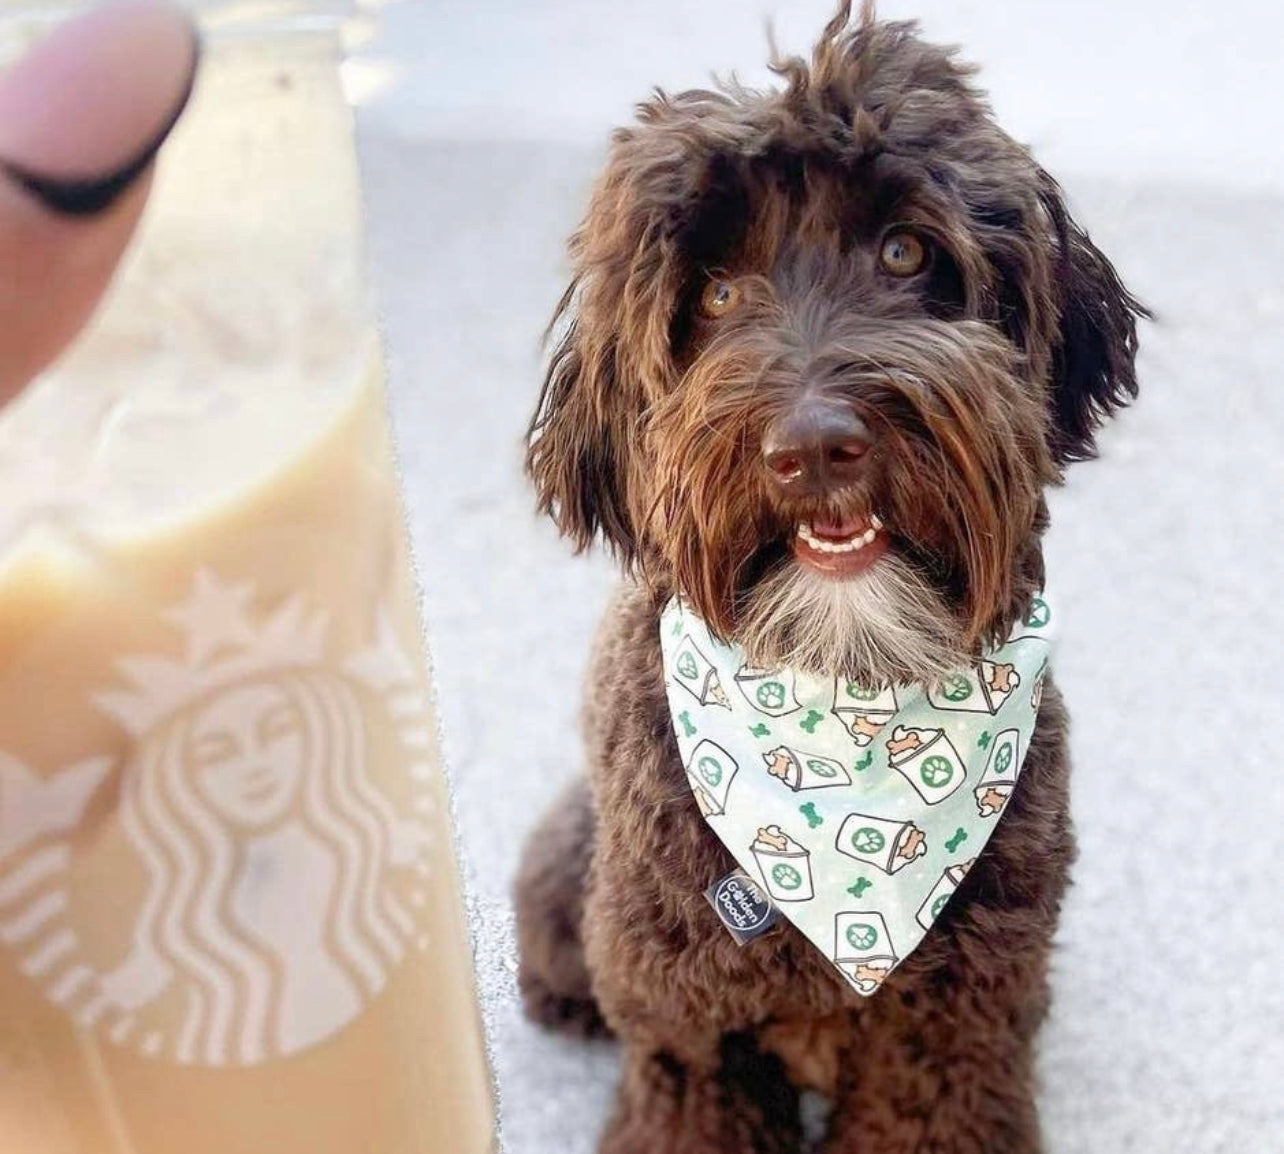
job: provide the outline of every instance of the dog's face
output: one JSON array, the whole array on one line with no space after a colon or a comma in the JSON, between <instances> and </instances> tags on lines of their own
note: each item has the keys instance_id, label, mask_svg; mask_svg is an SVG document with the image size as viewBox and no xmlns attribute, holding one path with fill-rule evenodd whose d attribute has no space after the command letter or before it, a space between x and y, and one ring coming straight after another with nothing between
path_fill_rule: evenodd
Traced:
<instances>
[{"instance_id":1,"label":"dog's face","mask_svg":"<svg viewBox=\"0 0 1284 1154\"><path fill-rule=\"evenodd\" d=\"M1134 394L1137 303L1067 212L1055 182L999 128L953 56L918 39L912 26L849 20L845 4L806 65L797 59L776 65L788 84L780 92L689 92L643 105L638 126L620 132L573 247L574 280L558 312L560 334L531 433L528 464L543 506L581 546L600 535L664 593L678 591L721 635L737 639L759 665L789 664L873 681L929 679L1007 631L1042 580L1043 489L1067 462L1092 455L1096 423Z\"/></svg>"}]
</instances>

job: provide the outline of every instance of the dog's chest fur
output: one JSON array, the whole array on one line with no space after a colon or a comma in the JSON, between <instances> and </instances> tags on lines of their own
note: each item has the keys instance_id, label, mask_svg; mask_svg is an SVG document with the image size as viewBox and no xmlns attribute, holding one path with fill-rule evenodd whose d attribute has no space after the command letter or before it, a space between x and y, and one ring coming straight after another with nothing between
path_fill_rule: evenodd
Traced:
<instances>
[{"instance_id":1,"label":"dog's chest fur","mask_svg":"<svg viewBox=\"0 0 1284 1154\"><path fill-rule=\"evenodd\" d=\"M666 700L658 630L658 603L636 587L626 587L608 610L591 663L585 721L597 829L584 932L595 989L607 1015L646 1020L659 1046L679 1048L690 1038L757 1028L763 1045L784 1058L794 1083L829 1090L847 1045L865 1017L884 1018L929 993L934 982L949 981L958 943L948 940L984 924L988 935L1008 921L1012 950L1021 950L1023 937L1043 933L1058 904L1072 852L1067 817L1064 715L1058 692L1050 685L1021 781L1000 827L970 873L954 906L873 999L866 1001L847 988L820 952L786 921L742 947L726 932L703 896L705 889L737 865L704 820L684 776ZM984 976L986 958L974 959Z\"/></svg>"}]
</instances>

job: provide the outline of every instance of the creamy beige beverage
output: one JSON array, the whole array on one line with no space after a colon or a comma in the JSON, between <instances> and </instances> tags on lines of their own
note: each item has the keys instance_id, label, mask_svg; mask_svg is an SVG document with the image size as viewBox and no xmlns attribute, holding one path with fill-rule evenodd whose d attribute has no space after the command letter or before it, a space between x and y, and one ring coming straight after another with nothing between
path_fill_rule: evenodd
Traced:
<instances>
[{"instance_id":1,"label":"creamy beige beverage","mask_svg":"<svg viewBox=\"0 0 1284 1154\"><path fill-rule=\"evenodd\" d=\"M480 1154L493 1148L493 1121L416 603L384 413L380 361L360 289L359 200L343 98L322 37L292 33L270 45L215 39L194 103L169 149L138 248L102 317L71 357L0 420L0 968L0 1154Z\"/></svg>"}]
</instances>

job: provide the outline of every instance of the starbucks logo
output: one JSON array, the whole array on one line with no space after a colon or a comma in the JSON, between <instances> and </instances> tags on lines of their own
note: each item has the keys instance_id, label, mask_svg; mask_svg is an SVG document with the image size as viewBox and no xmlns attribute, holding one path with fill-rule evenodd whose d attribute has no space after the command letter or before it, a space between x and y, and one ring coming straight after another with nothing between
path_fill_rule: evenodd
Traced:
<instances>
[{"instance_id":1,"label":"starbucks logo","mask_svg":"<svg viewBox=\"0 0 1284 1154\"><path fill-rule=\"evenodd\" d=\"M849 697L858 701L867 702L876 699L879 691L860 686L856 683L848 681L846 685L846 692Z\"/></svg>"},{"instance_id":2,"label":"starbucks logo","mask_svg":"<svg viewBox=\"0 0 1284 1154\"><path fill-rule=\"evenodd\" d=\"M253 1066L316 1046L359 1018L408 956L427 947L420 911L430 899L434 768L427 703L418 670L386 614L379 614L370 642L343 652L329 638L328 619L298 596L258 613L252 585L227 583L203 569L187 599L160 615L180 628L186 643L167 652L123 655L114 665L114 685L85 685L85 719L96 711L119 727L112 753L43 774L0 752L0 946L11 948L14 965L83 1031L149 1059L205 1068ZM90 812L106 837L86 833L82 824ZM104 909L110 909L111 940L103 940Z\"/></svg>"},{"instance_id":3,"label":"starbucks logo","mask_svg":"<svg viewBox=\"0 0 1284 1154\"><path fill-rule=\"evenodd\" d=\"M679 657L677 663L677 671L682 678L689 680L693 680L697 678L699 671L698 665L693 655L688 652L684 652Z\"/></svg>"},{"instance_id":4,"label":"starbucks logo","mask_svg":"<svg viewBox=\"0 0 1284 1154\"><path fill-rule=\"evenodd\" d=\"M765 681L757 688L755 696L759 704L766 709L777 709L785 704L786 696L785 686L777 681Z\"/></svg>"},{"instance_id":5,"label":"starbucks logo","mask_svg":"<svg viewBox=\"0 0 1284 1154\"><path fill-rule=\"evenodd\" d=\"M835 766L827 762L816 759L808 759L806 763L808 769L817 776L828 779L832 779L838 775L838 771Z\"/></svg>"},{"instance_id":6,"label":"starbucks logo","mask_svg":"<svg viewBox=\"0 0 1284 1154\"><path fill-rule=\"evenodd\" d=\"M1041 628L1047 625L1050 619L1050 609L1046 601L1041 598L1034 598L1025 620L1026 626L1032 628Z\"/></svg>"},{"instance_id":7,"label":"starbucks logo","mask_svg":"<svg viewBox=\"0 0 1284 1154\"><path fill-rule=\"evenodd\" d=\"M857 852L864 854L873 854L882 851L886 844L884 835L877 829L870 827L862 827L854 832L851 839L853 847Z\"/></svg>"},{"instance_id":8,"label":"starbucks logo","mask_svg":"<svg viewBox=\"0 0 1284 1154\"><path fill-rule=\"evenodd\" d=\"M1006 774L1013 762L1013 750L1010 742L1000 747L995 756L994 761L994 772L1001 775Z\"/></svg>"},{"instance_id":9,"label":"starbucks logo","mask_svg":"<svg viewBox=\"0 0 1284 1154\"><path fill-rule=\"evenodd\" d=\"M945 699L953 703L958 703L967 699L973 693L973 687L969 678L960 674L955 674L946 678L941 685L941 691Z\"/></svg>"},{"instance_id":10,"label":"starbucks logo","mask_svg":"<svg viewBox=\"0 0 1284 1154\"><path fill-rule=\"evenodd\" d=\"M723 768L719 761L713 757L707 755L700 758L697 763L697 772L707 785L711 787L718 787L723 777Z\"/></svg>"},{"instance_id":11,"label":"starbucks logo","mask_svg":"<svg viewBox=\"0 0 1284 1154\"><path fill-rule=\"evenodd\" d=\"M950 899L951 894L946 893L937 897L930 907L930 917L934 920L938 918Z\"/></svg>"},{"instance_id":12,"label":"starbucks logo","mask_svg":"<svg viewBox=\"0 0 1284 1154\"><path fill-rule=\"evenodd\" d=\"M794 867L785 863L778 863L772 869L771 874L773 882L781 889L791 891L798 889L804 883L801 873Z\"/></svg>"},{"instance_id":13,"label":"starbucks logo","mask_svg":"<svg viewBox=\"0 0 1284 1154\"><path fill-rule=\"evenodd\" d=\"M937 755L932 755L925 759L920 768L920 775L924 784L932 788L941 788L948 784L954 775L954 767L947 758Z\"/></svg>"},{"instance_id":14,"label":"starbucks logo","mask_svg":"<svg viewBox=\"0 0 1284 1154\"><path fill-rule=\"evenodd\" d=\"M853 923L847 928L845 936L848 943L855 949L862 952L866 952L874 948L879 940L879 933L875 927L867 923Z\"/></svg>"}]
</instances>

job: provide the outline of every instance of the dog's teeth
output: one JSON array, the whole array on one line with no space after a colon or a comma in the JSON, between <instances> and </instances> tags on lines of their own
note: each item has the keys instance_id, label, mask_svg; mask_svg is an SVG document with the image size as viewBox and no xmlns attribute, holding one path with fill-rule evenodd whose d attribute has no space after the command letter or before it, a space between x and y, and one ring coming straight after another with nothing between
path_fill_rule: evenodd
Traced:
<instances>
[{"instance_id":1,"label":"dog's teeth","mask_svg":"<svg viewBox=\"0 0 1284 1154\"><path fill-rule=\"evenodd\" d=\"M870 527L865 532L842 541L833 541L817 537L808 523L800 523L797 532L799 537L814 551L830 554L857 552L873 541L877 534L877 529Z\"/></svg>"},{"instance_id":2,"label":"dog's teeth","mask_svg":"<svg viewBox=\"0 0 1284 1154\"><path fill-rule=\"evenodd\" d=\"M880 518L875 515L871 514L869 518L869 523L875 531L881 530L884 526Z\"/></svg>"}]
</instances>

